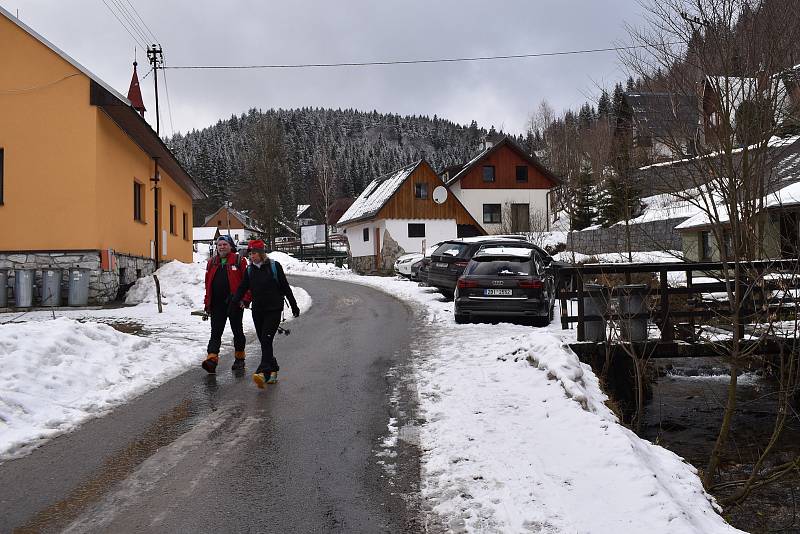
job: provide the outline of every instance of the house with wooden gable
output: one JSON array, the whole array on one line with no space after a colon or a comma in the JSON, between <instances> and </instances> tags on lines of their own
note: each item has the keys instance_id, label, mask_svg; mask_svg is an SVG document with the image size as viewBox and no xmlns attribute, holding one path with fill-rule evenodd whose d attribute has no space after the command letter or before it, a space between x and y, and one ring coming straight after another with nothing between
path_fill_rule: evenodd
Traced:
<instances>
[{"instance_id":1,"label":"house with wooden gable","mask_svg":"<svg viewBox=\"0 0 800 534\"><path fill-rule=\"evenodd\" d=\"M0 7L0 50L4 51L0 80L0 261L0 268L10 269L10 279L16 269L69 268L79 267L90 270L89 303L102 303L117 297L119 287L131 284L137 277L150 274L159 263L171 260L192 261L192 201L206 196L146 121L141 100L135 104L6 10ZM129 95L134 99L139 93L135 74Z\"/></svg>"},{"instance_id":2,"label":"house with wooden gable","mask_svg":"<svg viewBox=\"0 0 800 534\"><path fill-rule=\"evenodd\" d=\"M204 221L204 226L218 228L221 235L229 235L236 243L258 238L263 233L249 215L245 213L235 209L230 206L222 206L216 211L207 216Z\"/></svg>"},{"instance_id":3,"label":"house with wooden gable","mask_svg":"<svg viewBox=\"0 0 800 534\"><path fill-rule=\"evenodd\" d=\"M442 179L453 194L488 234L526 232L532 230L531 222L539 219L546 221L551 209L550 192L558 183L558 179L535 158L505 135L494 143L489 137L484 142L481 152L460 168L447 168L442 175Z\"/></svg>"},{"instance_id":4,"label":"house with wooden gable","mask_svg":"<svg viewBox=\"0 0 800 534\"><path fill-rule=\"evenodd\" d=\"M426 247L447 239L485 234L481 226L458 199L441 181L436 173L424 159L373 180L352 204L337 222L337 226L347 237L350 253L350 266L357 272L390 271L396 258L405 253L424 251Z\"/></svg>"}]
</instances>

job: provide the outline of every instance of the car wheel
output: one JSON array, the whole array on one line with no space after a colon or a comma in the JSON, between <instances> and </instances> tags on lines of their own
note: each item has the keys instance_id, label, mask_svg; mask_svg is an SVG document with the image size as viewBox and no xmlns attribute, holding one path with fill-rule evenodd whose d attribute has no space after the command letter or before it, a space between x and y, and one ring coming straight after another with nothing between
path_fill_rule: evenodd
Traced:
<instances>
[{"instance_id":1,"label":"car wheel","mask_svg":"<svg viewBox=\"0 0 800 534\"><path fill-rule=\"evenodd\" d=\"M458 324L465 324L469 322L469 318L468 315L464 314L455 313L454 316L455 322Z\"/></svg>"}]
</instances>

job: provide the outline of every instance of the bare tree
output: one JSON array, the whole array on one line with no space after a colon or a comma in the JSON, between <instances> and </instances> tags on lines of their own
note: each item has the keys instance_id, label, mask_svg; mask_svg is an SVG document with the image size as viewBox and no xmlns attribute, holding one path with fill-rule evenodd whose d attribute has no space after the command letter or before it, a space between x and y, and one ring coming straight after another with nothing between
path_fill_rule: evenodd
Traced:
<instances>
[{"instance_id":1,"label":"bare tree","mask_svg":"<svg viewBox=\"0 0 800 534\"><path fill-rule=\"evenodd\" d=\"M769 196L779 189L777 166L784 156L784 147L774 141L786 119L788 93L781 79L798 41L800 25L786 21L797 21L796 7L790 2L761 2L746 0L644 0L646 28L627 28L634 44L643 47L626 52L621 59L639 80L643 91L668 91L673 98L693 98L701 112L700 125L672 120L661 141L678 154L685 149L687 139L696 142L701 154L680 164L655 168L666 191L698 208L715 240L723 266L719 279L726 281L728 313L715 321L730 332L730 338L717 344L717 350L729 364L731 375L723 418L702 482L712 489L730 433L737 402L737 373L753 359L761 343L774 338L775 311L771 306L754 306L759 284L780 274L778 269L754 267L753 261L780 257L771 237L774 227L766 211ZM797 352L793 349L781 356L779 375L792 378L782 381L782 389L796 387ZM761 468L763 457L753 466L752 477L741 482L743 490L722 502L734 502L745 497L753 486L766 480ZM780 405L777 412L784 413L788 406ZM752 324L758 328L745 332ZM784 394L778 402L787 402Z\"/></svg>"}]
</instances>

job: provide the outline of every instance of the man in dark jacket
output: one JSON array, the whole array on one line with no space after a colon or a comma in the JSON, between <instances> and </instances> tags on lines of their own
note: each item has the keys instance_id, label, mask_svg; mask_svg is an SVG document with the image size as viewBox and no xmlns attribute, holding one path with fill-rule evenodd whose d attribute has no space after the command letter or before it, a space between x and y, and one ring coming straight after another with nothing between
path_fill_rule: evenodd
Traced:
<instances>
[{"instance_id":1,"label":"man in dark jacket","mask_svg":"<svg viewBox=\"0 0 800 534\"><path fill-rule=\"evenodd\" d=\"M242 299L250 291L252 302L252 315L256 331L261 345L262 357L261 362L253 376L253 380L260 389L266 384L277 383L278 364L273 351L273 340L280 324L284 307L284 297L288 300L294 317L299 317L300 311L281 264L268 258L263 240L249 241L250 265L247 269L234 297L234 302L239 303L242 308L246 305Z\"/></svg>"},{"instance_id":2,"label":"man in dark jacket","mask_svg":"<svg viewBox=\"0 0 800 534\"><path fill-rule=\"evenodd\" d=\"M245 367L245 348L246 340L243 330L243 309L237 304L233 304L232 297L236 292L247 269L247 260L235 252L235 246L231 237L223 234L217 241L218 254L209 260L206 267L204 308L211 318L211 336L207 348L208 356L201 366L209 373L215 373L218 362L222 336L227 321L230 325L234 335L235 358L232 369L236 371ZM243 294L242 300L245 304L249 302L249 294Z\"/></svg>"}]
</instances>

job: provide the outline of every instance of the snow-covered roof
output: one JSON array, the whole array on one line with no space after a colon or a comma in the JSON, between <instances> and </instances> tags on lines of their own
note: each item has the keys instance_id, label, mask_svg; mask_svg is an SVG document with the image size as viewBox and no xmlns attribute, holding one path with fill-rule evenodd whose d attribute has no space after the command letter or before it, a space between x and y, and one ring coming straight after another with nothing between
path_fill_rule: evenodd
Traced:
<instances>
[{"instance_id":1,"label":"snow-covered roof","mask_svg":"<svg viewBox=\"0 0 800 534\"><path fill-rule=\"evenodd\" d=\"M303 216L304 212L310 208L310 204L305 204L301 205L297 205L297 209L296 216L298 219L302 214Z\"/></svg>"},{"instance_id":2,"label":"snow-covered roof","mask_svg":"<svg viewBox=\"0 0 800 534\"><path fill-rule=\"evenodd\" d=\"M420 160L405 167L382 176L372 181L347 210L338 221L337 225L341 225L372 217L378 212L395 193L409 176L413 173L423 160Z\"/></svg>"},{"instance_id":3,"label":"snow-covered roof","mask_svg":"<svg viewBox=\"0 0 800 534\"><path fill-rule=\"evenodd\" d=\"M193 241L211 241L215 238L218 231L218 227L193 227Z\"/></svg>"},{"instance_id":4,"label":"snow-covered roof","mask_svg":"<svg viewBox=\"0 0 800 534\"><path fill-rule=\"evenodd\" d=\"M534 250L530 248L526 248L507 246L500 246L498 247L488 247L479 251L475 254L475 257L484 256L511 256L525 258L530 258Z\"/></svg>"}]
</instances>

